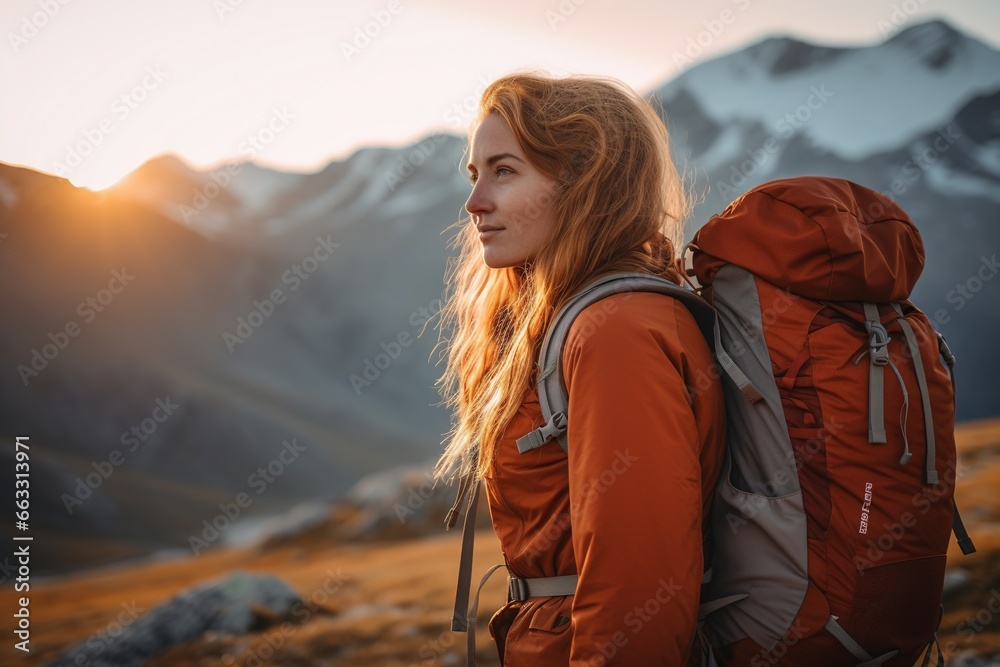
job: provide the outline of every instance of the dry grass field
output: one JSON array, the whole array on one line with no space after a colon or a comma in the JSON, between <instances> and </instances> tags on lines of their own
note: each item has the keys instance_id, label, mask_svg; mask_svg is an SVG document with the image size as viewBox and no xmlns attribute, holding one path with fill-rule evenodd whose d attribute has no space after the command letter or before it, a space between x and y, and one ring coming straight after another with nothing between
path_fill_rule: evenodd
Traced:
<instances>
[{"instance_id":1,"label":"dry grass field","mask_svg":"<svg viewBox=\"0 0 1000 667\"><path fill-rule=\"evenodd\" d=\"M31 586L31 654L13 650L11 613L17 603L11 586L5 586L0 596L4 608L2 665L47 665L68 646L113 629L128 605L147 611L189 586L238 570L273 574L287 582L302 595L304 604L293 617L277 618L261 609L252 632L239 636L209 633L161 653L146 664L156 667L277 666L420 666L465 664L465 635L449 631L460 537L458 529L429 538L355 544L336 543L320 526L276 546L215 549L196 557L108 568L64 577ZM958 500L979 552L966 558L952 545L940 638L950 662L966 662L970 655L995 656L1000 653L1000 462L1000 419L963 424L959 431L960 465ZM485 588L479 614L478 651L481 666L498 664L485 623L493 611L505 601L505 583L501 572ZM502 562L498 541L489 529L478 531L474 578L491 564Z\"/></svg>"}]
</instances>

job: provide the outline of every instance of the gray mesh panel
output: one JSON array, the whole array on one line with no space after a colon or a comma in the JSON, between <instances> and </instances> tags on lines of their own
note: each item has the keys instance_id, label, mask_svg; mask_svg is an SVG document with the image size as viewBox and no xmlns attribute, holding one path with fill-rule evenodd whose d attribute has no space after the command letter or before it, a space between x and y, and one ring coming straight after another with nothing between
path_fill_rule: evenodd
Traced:
<instances>
[{"instance_id":1,"label":"gray mesh panel","mask_svg":"<svg viewBox=\"0 0 1000 667\"><path fill-rule=\"evenodd\" d=\"M753 406L727 376L723 376L729 423L728 460L720 478L713 504L713 575L705 602L746 592L750 596L708 615L714 641L721 646L747 637L769 649L787 633L803 601L808 584L806 522L793 452L761 325L762 314L754 276L739 267L727 264L719 271L712 285L723 347L764 397Z\"/></svg>"}]
</instances>

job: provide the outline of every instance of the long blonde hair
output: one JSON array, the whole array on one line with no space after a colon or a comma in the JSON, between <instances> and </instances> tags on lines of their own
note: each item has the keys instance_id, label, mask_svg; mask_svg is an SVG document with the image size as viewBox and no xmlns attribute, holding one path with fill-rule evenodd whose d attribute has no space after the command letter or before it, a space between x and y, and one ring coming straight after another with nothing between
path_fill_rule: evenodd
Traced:
<instances>
[{"instance_id":1,"label":"long blonde hair","mask_svg":"<svg viewBox=\"0 0 1000 667\"><path fill-rule=\"evenodd\" d=\"M460 248L459 258L446 269L446 290L453 289L441 311L439 344L447 342L447 367L438 382L445 403L454 413L448 443L434 470L437 479L474 469L478 476L487 470L500 439L537 376L536 361L541 340L552 317L566 299L595 276L611 271L647 272L681 283L675 260L675 248L680 247L690 201L682 178L670 157L668 130L650 103L620 81L608 77L578 76L555 78L530 72L509 74L495 81L484 90L469 136L490 113L505 119L528 160L545 175L556 180L553 225L540 250L523 265L494 269L485 264L477 232L468 215L448 228L459 226L450 246Z\"/></svg>"}]
</instances>

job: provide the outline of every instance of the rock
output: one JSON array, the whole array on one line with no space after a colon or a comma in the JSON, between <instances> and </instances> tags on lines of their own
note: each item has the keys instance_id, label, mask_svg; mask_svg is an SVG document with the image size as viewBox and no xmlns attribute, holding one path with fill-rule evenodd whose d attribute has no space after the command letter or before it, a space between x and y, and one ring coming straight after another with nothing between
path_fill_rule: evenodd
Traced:
<instances>
[{"instance_id":1,"label":"rock","mask_svg":"<svg viewBox=\"0 0 1000 667\"><path fill-rule=\"evenodd\" d=\"M951 662L952 667L1000 667L1000 655L995 655L992 657L984 656L980 656L970 652L957 655Z\"/></svg>"},{"instance_id":2,"label":"rock","mask_svg":"<svg viewBox=\"0 0 1000 667\"><path fill-rule=\"evenodd\" d=\"M395 539L444 534L444 520L455 498L458 485L435 484L432 472L434 460L418 465L403 465L369 475L361 479L346 493L339 506L342 518L335 527L335 534L341 540L355 542L373 539ZM482 528L491 527L488 512L483 511L477 515L477 526Z\"/></svg>"},{"instance_id":3,"label":"rock","mask_svg":"<svg viewBox=\"0 0 1000 667\"><path fill-rule=\"evenodd\" d=\"M83 663L91 667L140 667L147 659L173 646L199 638L207 632L232 635L239 635L249 632L266 616L278 617L288 612L302 597L284 581L270 575L253 574L237 570L227 576L182 591L172 598L145 613L121 622L115 621L65 652L52 662L48 667L72 667Z\"/></svg>"},{"instance_id":4,"label":"rock","mask_svg":"<svg viewBox=\"0 0 1000 667\"><path fill-rule=\"evenodd\" d=\"M968 572L961 568L954 568L947 571L944 578L943 587L943 592L946 594L958 591L963 588L970 580Z\"/></svg>"}]
</instances>

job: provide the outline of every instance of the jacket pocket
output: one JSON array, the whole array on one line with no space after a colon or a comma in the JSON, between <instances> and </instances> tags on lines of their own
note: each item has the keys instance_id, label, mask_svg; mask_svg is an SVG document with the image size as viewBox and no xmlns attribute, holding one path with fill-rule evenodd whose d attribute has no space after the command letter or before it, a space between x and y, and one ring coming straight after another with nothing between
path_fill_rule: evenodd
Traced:
<instances>
[{"instance_id":1,"label":"jacket pocket","mask_svg":"<svg viewBox=\"0 0 1000 667\"><path fill-rule=\"evenodd\" d=\"M572 596L546 598L532 609L528 627L530 632L558 634L565 633L571 625Z\"/></svg>"},{"instance_id":2,"label":"jacket pocket","mask_svg":"<svg viewBox=\"0 0 1000 667\"><path fill-rule=\"evenodd\" d=\"M522 613L514 621L507 636L504 654L501 664L505 667L523 667L527 665L568 665L573 634L570 630L571 624L567 619L571 619L572 595L564 597L530 598L522 608Z\"/></svg>"},{"instance_id":3,"label":"jacket pocket","mask_svg":"<svg viewBox=\"0 0 1000 667\"><path fill-rule=\"evenodd\" d=\"M515 620L522 603L509 603L494 613L489 622L488 627L495 644L501 664L503 664L508 634L512 625Z\"/></svg>"}]
</instances>

